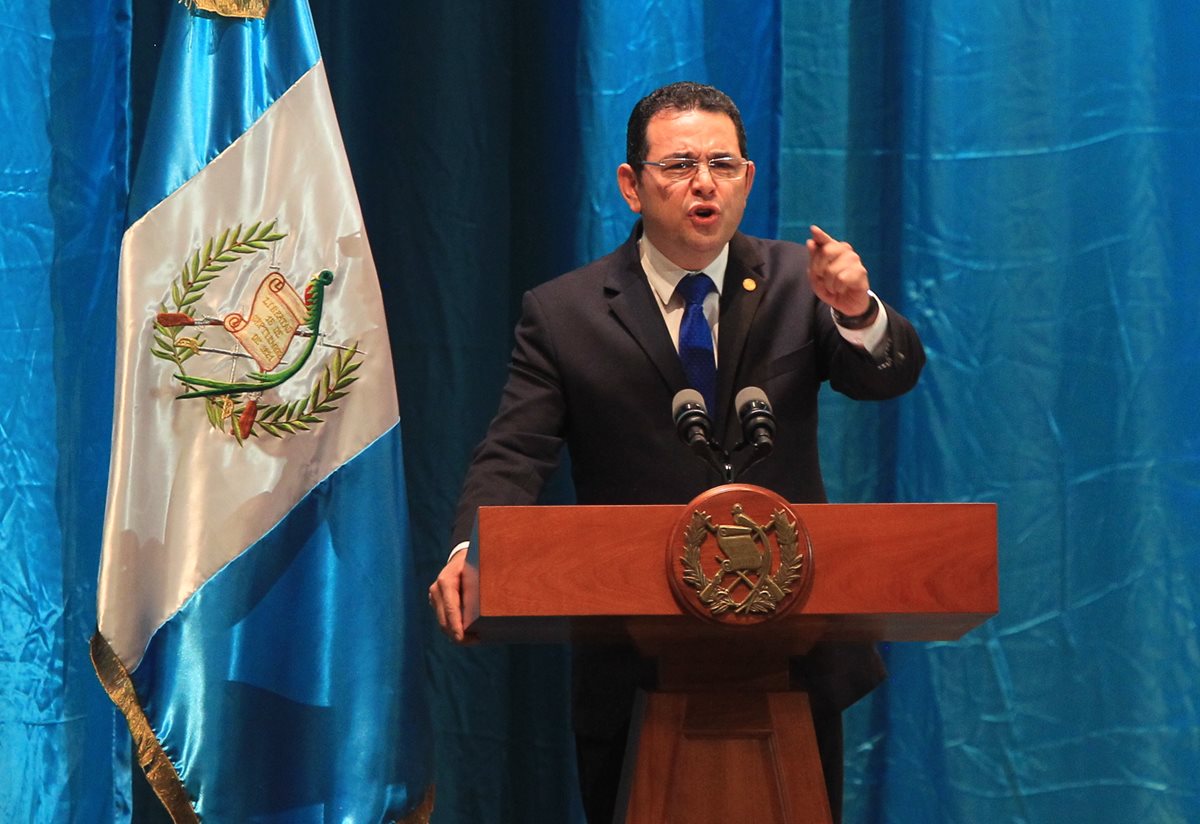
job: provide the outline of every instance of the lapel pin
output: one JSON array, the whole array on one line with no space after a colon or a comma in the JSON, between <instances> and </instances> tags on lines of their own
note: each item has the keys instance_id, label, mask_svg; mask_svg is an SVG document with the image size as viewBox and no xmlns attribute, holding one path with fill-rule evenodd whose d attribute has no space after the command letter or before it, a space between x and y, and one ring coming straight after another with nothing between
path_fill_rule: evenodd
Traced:
<instances>
[{"instance_id":1,"label":"lapel pin","mask_svg":"<svg viewBox=\"0 0 1200 824\"><path fill-rule=\"evenodd\" d=\"M751 278L745 278L742 283L743 289L749 292L754 291L757 287L756 281Z\"/></svg>"}]
</instances>

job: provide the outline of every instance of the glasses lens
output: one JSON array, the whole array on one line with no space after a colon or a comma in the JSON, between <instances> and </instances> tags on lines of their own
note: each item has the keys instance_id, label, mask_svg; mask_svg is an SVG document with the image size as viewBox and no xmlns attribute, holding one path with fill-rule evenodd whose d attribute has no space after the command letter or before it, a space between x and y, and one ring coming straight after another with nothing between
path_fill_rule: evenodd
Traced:
<instances>
[{"instance_id":1,"label":"glasses lens","mask_svg":"<svg viewBox=\"0 0 1200 824\"><path fill-rule=\"evenodd\" d=\"M663 161L659 167L665 177L674 180L680 180L690 178L695 174L698 164L697 160L690 158L668 158Z\"/></svg>"},{"instance_id":2,"label":"glasses lens","mask_svg":"<svg viewBox=\"0 0 1200 824\"><path fill-rule=\"evenodd\" d=\"M712 177L725 180L735 179L741 176L745 165L740 161L734 158L728 157L721 158L713 158L708 161L709 170Z\"/></svg>"}]
</instances>

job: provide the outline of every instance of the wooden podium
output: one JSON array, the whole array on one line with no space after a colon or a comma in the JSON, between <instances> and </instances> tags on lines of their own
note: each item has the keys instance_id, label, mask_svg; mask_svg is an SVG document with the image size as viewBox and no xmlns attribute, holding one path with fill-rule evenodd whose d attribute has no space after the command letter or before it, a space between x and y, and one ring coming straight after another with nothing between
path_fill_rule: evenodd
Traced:
<instances>
[{"instance_id":1,"label":"wooden podium","mask_svg":"<svg viewBox=\"0 0 1200 824\"><path fill-rule=\"evenodd\" d=\"M668 566L684 506L481 507L463 581L467 630L484 642L576 642L629 644L658 661L659 688L641 699L634 719L617 819L630 824L656 824L752 821L761 824L831 821L806 693L788 689L788 659L821 640L920 641L956 639L998 612L996 507L992 504L891 504L831 505L791 504L811 540L811 584L803 598L784 614L750 626L721 626L685 610L672 592Z\"/></svg>"}]
</instances>

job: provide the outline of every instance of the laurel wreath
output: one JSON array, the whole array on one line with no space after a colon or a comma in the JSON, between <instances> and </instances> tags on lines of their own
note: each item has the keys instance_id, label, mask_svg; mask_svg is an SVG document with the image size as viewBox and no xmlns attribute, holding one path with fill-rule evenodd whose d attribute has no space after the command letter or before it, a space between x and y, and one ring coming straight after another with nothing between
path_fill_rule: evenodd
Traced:
<instances>
[{"instance_id":1,"label":"laurel wreath","mask_svg":"<svg viewBox=\"0 0 1200 824\"><path fill-rule=\"evenodd\" d=\"M202 248L197 248L189 259L182 264L179 277L172 281L170 289L171 307L164 301L159 306L161 312L178 312L195 319L195 304L201 300L208 285L219 277L219 273L242 256L270 249L271 245L288 235L274 232L276 220L264 224L260 221L244 229L240 223L236 228L226 228L219 237L210 237ZM197 353L204 342L203 334L198 332L194 337L180 337L180 332L189 327L166 327L155 321L154 326L154 341L150 351L153 356L175 363L181 374L187 375L183 364ZM219 402L209 401L210 405L220 406Z\"/></svg>"},{"instance_id":2,"label":"laurel wreath","mask_svg":"<svg viewBox=\"0 0 1200 824\"><path fill-rule=\"evenodd\" d=\"M700 553L700 547L713 527L712 520L707 513L698 510L693 512L692 518L685 531L685 549L681 561L684 568L683 581L697 590L699 599L715 615L722 614L737 607L728 588L721 586L725 573L719 569L713 579L709 579L702 568Z\"/></svg>"},{"instance_id":3,"label":"laurel wreath","mask_svg":"<svg viewBox=\"0 0 1200 824\"><path fill-rule=\"evenodd\" d=\"M795 523L789 521L785 512L780 509L773 511L772 520L780 547L780 566L776 573L776 583L786 594L791 592L791 586L801 575L803 571L803 557L798 550L799 538Z\"/></svg>"},{"instance_id":4,"label":"laurel wreath","mask_svg":"<svg viewBox=\"0 0 1200 824\"><path fill-rule=\"evenodd\" d=\"M348 394L348 388L359 378L353 375L363 363L355 345L344 351L339 350L316 378L307 397L288 403L268 405L259 410L254 422L254 435L259 430L277 438L300 431L307 431L313 426L325 422L321 416L337 409L337 402ZM244 408L236 411L240 415L244 412Z\"/></svg>"},{"instance_id":5,"label":"laurel wreath","mask_svg":"<svg viewBox=\"0 0 1200 824\"><path fill-rule=\"evenodd\" d=\"M244 256L267 250L288 234L275 232L276 220L265 223L259 221L246 228L241 224L233 228L227 228L218 236L211 237L182 264L179 277L172 281L170 288L170 309L165 301L160 304L160 312L174 311L195 319L195 304L202 299L207 288L232 263ZM150 350L152 355L175 364L180 374L186 378L185 362L197 354L206 342L203 333L197 330L194 336L180 335L185 326L166 327L156 320L154 324L154 341ZM209 421L216 429L224 431L223 423L236 411L229 398L205 398L205 411ZM240 430L236 422L230 426L232 433L241 443Z\"/></svg>"}]
</instances>

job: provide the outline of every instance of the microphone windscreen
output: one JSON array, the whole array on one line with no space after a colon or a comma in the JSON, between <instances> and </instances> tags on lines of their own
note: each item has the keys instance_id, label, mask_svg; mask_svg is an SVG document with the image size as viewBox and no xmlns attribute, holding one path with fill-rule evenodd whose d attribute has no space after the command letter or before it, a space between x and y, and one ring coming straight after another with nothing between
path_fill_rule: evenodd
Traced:
<instances>
[{"instance_id":1,"label":"microphone windscreen","mask_svg":"<svg viewBox=\"0 0 1200 824\"><path fill-rule=\"evenodd\" d=\"M707 414L706 406L702 395L695 389L688 388L679 391L674 397L672 401L672 417L677 420L682 412L690 406L694 408L698 407L699 410Z\"/></svg>"},{"instance_id":2,"label":"microphone windscreen","mask_svg":"<svg viewBox=\"0 0 1200 824\"><path fill-rule=\"evenodd\" d=\"M764 409L770 410L770 404L765 393L761 388L754 386L747 386L740 390L735 397L735 408L740 416L743 414L747 406L755 402L759 402Z\"/></svg>"}]
</instances>

